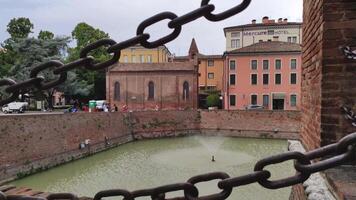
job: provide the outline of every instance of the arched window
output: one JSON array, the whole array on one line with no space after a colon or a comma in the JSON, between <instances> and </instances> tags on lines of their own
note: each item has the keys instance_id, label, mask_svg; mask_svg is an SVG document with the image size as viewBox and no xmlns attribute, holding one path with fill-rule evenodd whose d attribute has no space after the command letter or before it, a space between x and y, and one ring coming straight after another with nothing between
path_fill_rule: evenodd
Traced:
<instances>
[{"instance_id":1,"label":"arched window","mask_svg":"<svg viewBox=\"0 0 356 200\"><path fill-rule=\"evenodd\" d=\"M154 88L154 84L151 80L148 85L148 100L154 100L154 91L155 89Z\"/></svg>"},{"instance_id":2,"label":"arched window","mask_svg":"<svg viewBox=\"0 0 356 200\"><path fill-rule=\"evenodd\" d=\"M184 100L188 100L189 98L189 84L186 80L183 85L183 98Z\"/></svg>"},{"instance_id":3,"label":"arched window","mask_svg":"<svg viewBox=\"0 0 356 200\"><path fill-rule=\"evenodd\" d=\"M115 82L114 89L114 100L119 101L120 101L121 96L120 95L120 83L119 82Z\"/></svg>"}]
</instances>

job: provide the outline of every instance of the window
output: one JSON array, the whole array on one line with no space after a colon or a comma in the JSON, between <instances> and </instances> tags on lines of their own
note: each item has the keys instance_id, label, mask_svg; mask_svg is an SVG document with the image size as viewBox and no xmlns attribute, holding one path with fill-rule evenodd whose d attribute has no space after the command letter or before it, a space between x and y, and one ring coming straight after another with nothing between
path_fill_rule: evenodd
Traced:
<instances>
[{"instance_id":1,"label":"window","mask_svg":"<svg viewBox=\"0 0 356 200\"><path fill-rule=\"evenodd\" d=\"M275 31L273 30L268 30L268 35L274 35Z\"/></svg>"},{"instance_id":2,"label":"window","mask_svg":"<svg viewBox=\"0 0 356 200\"><path fill-rule=\"evenodd\" d=\"M148 63L152 63L152 55L148 55L147 57L147 61Z\"/></svg>"},{"instance_id":3,"label":"window","mask_svg":"<svg viewBox=\"0 0 356 200\"><path fill-rule=\"evenodd\" d=\"M269 74L263 74L263 85L268 85L269 83Z\"/></svg>"},{"instance_id":4,"label":"window","mask_svg":"<svg viewBox=\"0 0 356 200\"><path fill-rule=\"evenodd\" d=\"M232 39L231 42L231 48L240 48L240 39Z\"/></svg>"},{"instance_id":5,"label":"window","mask_svg":"<svg viewBox=\"0 0 356 200\"><path fill-rule=\"evenodd\" d=\"M240 32L232 32L231 35L232 38L235 38L240 37Z\"/></svg>"},{"instance_id":6,"label":"window","mask_svg":"<svg viewBox=\"0 0 356 200\"><path fill-rule=\"evenodd\" d=\"M292 37L292 41L293 43L297 43L297 37Z\"/></svg>"},{"instance_id":7,"label":"window","mask_svg":"<svg viewBox=\"0 0 356 200\"><path fill-rule=\"evenodd\" d=\"M291 84L297 84L297 74L295 73L291 73L291 75L290 80Z\"/></svg>"},{"instance_id":8,"label":"window","mask_svg":"<svg viewBox=\"0 0 356 200\"><path fill-rule=\"evenodd\" d=\"M263 106L266 108L270 107L269 106L269 95L263 95Z\"/></svg>"},{"instance_id":9,"label":"window","mask_svg":"<svg viewBox=\"0 0 356 200\"><path fill-rule=\"evenodd\" d=\"M291 59L291 69L293 70L297 69L297 60L295 59Z\"/></svg>"},{"instance_id":10,"label":"window","mask_svg":"<svg viewBox=\"0 0 356 200\"><path fill-rule=\"evenodd\" d=\"M275 62L275 69L277 70L281 70L282 64L282 63L280 59L276 59Z\"/></svg>"},{"instance_id":11,"label":"window","mask_svg":"<svg viewBox=\"0 0 356 200\"><path fill-rule=\"evenodd\" d=\"M124 63L128 63L128 56L126 54L124 57Z\"/></svg>"},{"instance_id":12,"label":"window","mask_svg":"<svg viewBox=\"0 0 356 200\"><path fill-rule=\"evenodd\" d=\"M258 65L257 60L252 60L251 63L251 70L257 70L258 66L256 65Z\"/></svg>"},{"instance_id":13,"label":"window","mask_svg":"<svg viewBox=\"0 0 356 200\"><path fill-rule=\"evenodd\" d=\"M186 80L183 85L183 98L184 100L188 100L189 98L189 84Z\"/></svg>"},{"instance_id":14,"label":"window","mask_svg":"<svg viewBox=\"0 0 356 200\"><path fill-rule=\"evenodd\" d=\"M208 66L212 67L213 65L214 67L214 60L208 60Z\"/></svg>"},{"instance_id":15,"label":"window","mask_svg":"<svg viewBox=\"0 0 356 200\"><path fill-rule=\"evenodd\" d=\"M290 98L290 106L292 107L296 107L297 103L297 95L291 95Z\"/></svg>"},{"instance_id":16,"label":"window","mask_svg":"<svg viewBox=\"0 0 356 200\"><path fill-rule=\"evenodd\" d=\"M236 75L235 74L231 74L230 77L230 85L235 85L236 83Z\"/></svg>"},{"instance_id":17,"label":"window","mask_svg":"<svg viewBox=\"0 0 356 200\"><path fill-rule=\"evenodd\" d=\"M114 87L114 100L119 101L120 101L120 83L119 82L115 82Z\"/></svg>"},{"instance_id":18,"label":"window","mask_svg":"<svg viewBox=\"0 0 356 200\"><path fill-rule=\"evenodd\" d=\"M251 95L251 105L257 105L257 95Z\"/></svg>"},{"instance_id":19,"label":"window","mask_svg":"<svg viewBox=\"0 0 356 200\"><path fill-rule=\"evenodd\" d=\"M282 81L281 78L281 74L275 74L275 83L276 85L280 85Z\"/></svg>"},{"instance_id":20,"label":"window","mask_svg":"<svg viewBox=\"0 0 356 200\"><path fill-rule=\"evenodd\" d=\"M269 68L269 60L263 60L263 70L268 70Z\"/></svg>"},{"instance_id":21,"label":"window","mask_svg":"<svg viewBox=\"0 0 356 200\"><path fill-rule=\"evenodd\" d=\"M236 61L234 60L230 60L230 70L236 70Z\"/></svg>"},{"instance_id":22,"label":"window","mask_svg":"<svg viewBox=\"0 0 356 200\"><path fill-rule=\"evenodd\" d=\"M230 106L236 106L236 95L230 95Z\"/></svg>"},{"instance_id":23,"label":"window","mask_svg":"<svg viewBox=\"0 0 356 200\"><path fill-rule=\"evenodd\" d=\"M148 85L148 100L154 100L154 84L151 80Z\"/></svg>"},{"instance_id":24,"label":"window","mask_svg":"<svg viewBox=\"0 0 356 200\"><path fill-rule=\"evenodd\" d=\"M136 56L134 55L131 57L132 63L136 63Z\"/></svg>"},{"instance_id":25,"label":"window","mask_svg":"<svg viewBox=\"0 0 356 200\"><path fill-rule=\"evenodd\" d=\"M297 37L288 37L288 42L293 43L297 43Z\"/></svg>"},{"instance_id":26,"label":"window","mask_svg":"<svg viewBox=\"0 0 356 200\"><path fill-rule=\"evenodd\" d=\"M140 62L143 63L145 62L144 55L140 55Z\"/></svg>"},{"instance_id":27,"label":"window","mask_svg":"<svg viewBox=\"0 0 356 200\"><path fill-rule=\"evenodd\" d=\"M214 73L208 73L208 79L214 79Z\"/></svg>"},{"instance_id":28,"label":"window","mask_svg":"<svg viewBox=\"0 0 356 200\"><path fill-rule=\"evenodd\" d=\"M257 84L258 80L257 82L258 78L257 74L251 74L251 85L257 85L258 83Z\"/></svg>"}]
</instances>

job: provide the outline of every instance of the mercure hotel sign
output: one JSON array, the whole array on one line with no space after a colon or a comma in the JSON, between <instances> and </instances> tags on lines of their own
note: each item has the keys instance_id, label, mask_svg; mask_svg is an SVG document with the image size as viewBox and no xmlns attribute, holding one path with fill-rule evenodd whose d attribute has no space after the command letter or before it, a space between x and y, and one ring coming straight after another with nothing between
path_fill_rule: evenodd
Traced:
<instances>
[{"instance_id":1,"label":"mercure hotel sign","mask_svg":"<svg viewBox=\"0 0 356 200\"><path fill-rule=\"evenodd\" d=\"M244 36L248 36L265 35L286 35L290 34L289 31L285 30L264 30L262 31L252 31L244 32L243 34Z\"/></svg>"}]
</instances>

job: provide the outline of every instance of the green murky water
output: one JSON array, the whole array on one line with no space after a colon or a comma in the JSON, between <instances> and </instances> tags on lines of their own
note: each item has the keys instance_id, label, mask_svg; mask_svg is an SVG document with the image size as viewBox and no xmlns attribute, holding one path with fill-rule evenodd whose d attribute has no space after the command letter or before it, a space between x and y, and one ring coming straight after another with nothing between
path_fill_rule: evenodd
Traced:
<instances>
[{"instance_id":1,"label":"green murky water","mask_svg":"<svg viewBox=\"0 0 356 200\"><path fill-rule=\"evenodd\" d=\"M209 172L222 171L226 172L231 176L237 176L252 172L254 165L260 158L287 151L287 142L282 140L268 140L233 138L203 137L186 137L184 138L165 139L142 141L126 144L111 150L97 154L91 157L60 166L44 172L33 175L11 183L17 186L26 186L35 189L48 192L69 192L84 196L94 196L97 191L118 188L131 190L149 188L171 183L183 182L195 175ZM234 200L287 200L290 193L290 188L279 190L267 190L256 184L235 189L229 199ZM286 177L293 174L291 163L287 162L282 164L266 168L271 170L273 179ZM201 194L211 194L219 191L216 186L217 180L208 183L198 184ZM168 197L176 195L182 195L182 193L169 193ZM216 163L211 162L211 155L215 155Z\"/></svg>"}]
</instances>

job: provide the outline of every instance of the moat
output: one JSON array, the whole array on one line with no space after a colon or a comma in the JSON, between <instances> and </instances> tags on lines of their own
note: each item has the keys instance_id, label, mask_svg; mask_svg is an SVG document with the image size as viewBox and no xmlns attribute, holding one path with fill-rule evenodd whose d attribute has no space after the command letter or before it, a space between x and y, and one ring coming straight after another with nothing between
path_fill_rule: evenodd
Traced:
<instances>
[{"instance_id":1,"label":"moat","mask_svg":"<svg viewBox=\"0 0 356 200\"><path fill-rule=\"evenodd\" d=\"M223 171L232 176L244 175L253 171L254 164L260 159L268 156L287 151L287 140L270 140L235 138L205 137L185 137L179 138L139 141L126 144L81 160L76 161L12 182L15 186L24 186L47 192L70 192L82 196L93 197L97 191L117 188L133 190L149 188L171 183L184 182L193 176L216 171ZM287 188L277 191L267 190L256 184L235 189L229 199L254 200L284 200L289 198L291 189ZM287 162L280 165L267 168L272 171L272 180L293 175L292 163ZM197 185L202 193L201 195L219 192L216 181ZM213 155L216 162L210 161ZM167 196L175 196L173 192Z\"/></svg>"}]
</instances>

